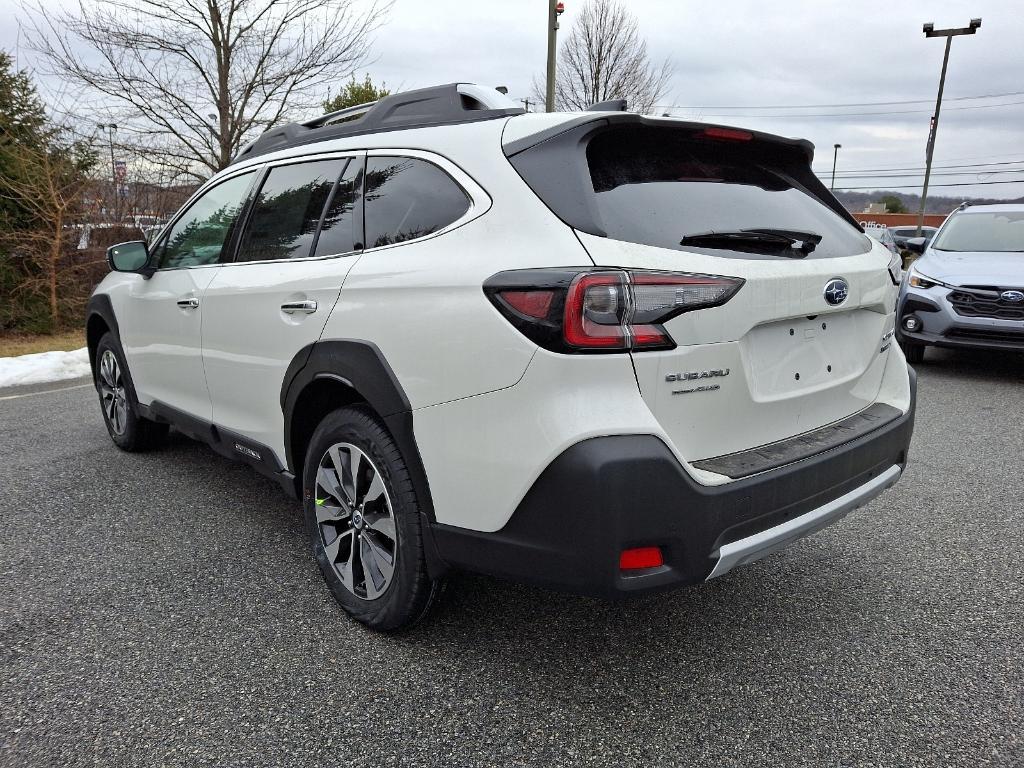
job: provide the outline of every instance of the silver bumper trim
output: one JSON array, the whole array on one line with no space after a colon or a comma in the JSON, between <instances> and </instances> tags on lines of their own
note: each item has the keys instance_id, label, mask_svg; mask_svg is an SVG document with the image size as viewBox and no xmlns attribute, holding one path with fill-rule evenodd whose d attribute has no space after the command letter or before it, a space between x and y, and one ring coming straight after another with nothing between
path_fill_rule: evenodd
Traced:
<instances>
[{"instance_id":1,"label":"silver bumper trim","mask_svg":"<svg viewBox=\"0 0 1024 768\"><path fill-rule=\"evenodd\" d=\"M716 553L718 560L708 579L720 576L739 566L757 560L831 524L871 500L896 483L900 477L902 470L900 466L894 465L875 478L827 504L781 524L745 538L723 545Z\"/></svg>"}]
</instances>

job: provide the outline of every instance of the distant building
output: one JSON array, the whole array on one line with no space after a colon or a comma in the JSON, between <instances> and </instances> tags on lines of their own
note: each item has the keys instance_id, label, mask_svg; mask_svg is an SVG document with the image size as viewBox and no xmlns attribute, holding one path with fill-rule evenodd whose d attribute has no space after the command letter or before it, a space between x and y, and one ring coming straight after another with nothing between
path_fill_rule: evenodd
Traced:
<instances>
[{"instance_id":1,"label":"distant building","mask_svg":"<svg viewBox=\"0 0 1024 768\"><path fill-rule=\"evenodd\" d=\"M868 204L862 212L866 214L884 214L888 212L887 205L884 203L878 202L874 202Z\"/></svg>"},{"instance_id":2,"label":"distant building","mask_svg":"<svg viewBox=\"0 0 1024 768\"><path fill-rule=\"evenodd\" d=\"M917 224L918 217L917 213L904 213L900 214L863 212L852 214L859 224L864 227L879 226L891 227L902 226L913 226ZM925 214L923 225L939 227L947 216L943 214Z\"/></svg>"}]
</instances>

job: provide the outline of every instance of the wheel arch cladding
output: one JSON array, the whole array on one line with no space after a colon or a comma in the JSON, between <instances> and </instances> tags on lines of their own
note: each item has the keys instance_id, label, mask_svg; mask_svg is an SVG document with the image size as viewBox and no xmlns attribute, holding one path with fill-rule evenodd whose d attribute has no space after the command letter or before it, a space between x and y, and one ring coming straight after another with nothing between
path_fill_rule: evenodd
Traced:
<instances>
[{"instance_id":1,"label":"wheel arch cladding","mask_svg":"<svg viewBox=\"0 0 1024 768\"><path fill-rule=\"evenodd\" d=\"M86 315L86 334L88 354L93 375L95 378L96 366L96 351L100 340L106 332L113 333L114 337L119 337L119 329L116 317L109 297L103 294L95 294L88 300Z\"/></svg>"},{"instance_id":2,"label":"wheel arch cladding","mask_svg":"<svg viewBox=\"0 0 1024 768\"><path fill-rule=\"evenodd\" d=\"M372 342L361 340L328 340L307 345L296 354L285 373L280 397L285 429L284 439L288 469L294 473L301 488L304 454L314 430L324 415L342 406L357 403L365 403L379 416L397 444L405 460L422 509L429 521L434 522L434 512L427 478L413 430L413 418L410 402L379 348Z\"/></svg>"}]
</instances>

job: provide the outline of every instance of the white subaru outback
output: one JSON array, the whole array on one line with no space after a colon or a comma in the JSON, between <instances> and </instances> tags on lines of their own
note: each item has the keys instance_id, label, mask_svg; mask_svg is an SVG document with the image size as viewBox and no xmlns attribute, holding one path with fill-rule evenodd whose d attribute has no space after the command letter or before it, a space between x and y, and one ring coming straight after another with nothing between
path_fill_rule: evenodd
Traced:
<instances>
[{"instance_id":1,"label":"white subaru outback","mask_svg":"<svg viewBox=\"0 0 1024 768\"><path fill-rule=\"evenodd\" d=\"M916 381L893 337L899 264L882 245L870 239L811 172L812 144L762 133L627 113L608 103L577 114L527 114L494 89L455 84L388 96L377 103L268 131L200 189L153 242L116 245L107 254L113 272L100 283L88 306L88 345L106 425L115 444L130 451L152 447L172 426L271 477L302 501L315 558L333 594L354 618L380 630L404 627L425 614L446 571L464 569L587 594L615 596L660 590L717 577L832 522L897 482L905 465L913 426Z\"/></svg>"}]
</instances>

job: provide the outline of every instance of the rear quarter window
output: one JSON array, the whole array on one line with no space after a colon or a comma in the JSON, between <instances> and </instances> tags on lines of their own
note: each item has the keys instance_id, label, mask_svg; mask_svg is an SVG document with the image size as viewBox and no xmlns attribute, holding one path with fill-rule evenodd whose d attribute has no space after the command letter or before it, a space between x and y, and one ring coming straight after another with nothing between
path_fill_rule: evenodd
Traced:
<instances>
[{"instance_id":1,"label":"rear quarter window","mask_svg":"<svg viewBox=\"0 0 1024 768\"><path fill-rule=\"evenodd\" d=\"M456 181L438 166L419 158L392 156L372 156L367 158L364 192L364 207L366 247L373 248L423 237L443 229L463 216L469 209L471 199Z\"/></svg>"}]
</instances>

